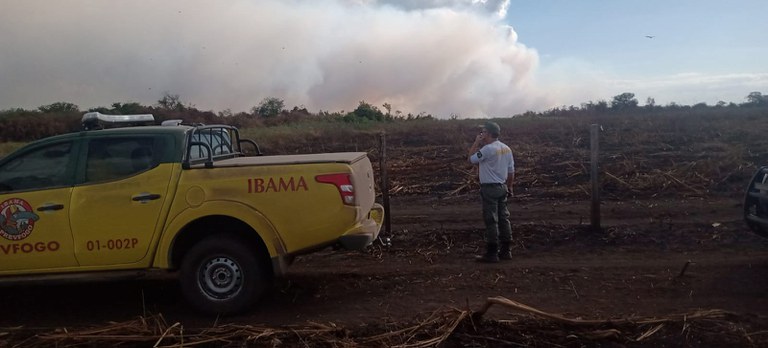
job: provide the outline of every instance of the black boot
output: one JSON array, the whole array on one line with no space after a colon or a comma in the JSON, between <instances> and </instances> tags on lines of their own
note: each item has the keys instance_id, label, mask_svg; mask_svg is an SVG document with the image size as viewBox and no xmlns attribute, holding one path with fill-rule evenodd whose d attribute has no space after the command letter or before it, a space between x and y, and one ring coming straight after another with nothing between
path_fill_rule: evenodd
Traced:
<instances>
[{"instance_id":1,"label":"black boot","mask_svg":"<svg viewBox=\"0 0 768 348\"><path fill-rule=\"evenodd\" d=\"M480 256L476 256L476 261L484 263L499 263L498 250L498 244L494 243L486 243L486 253Z\"/></svg>"},{"instance_id":2,"label":"black boot","mask_svg":"<svg viewBox=\"0 0 768 348\"><path fill-rule=\"evenodd\" d=\"M498 258L502 260L510 260L512 259L512 255L510 249L510 242L502 242L500 245L499 253L498 254Z\"/></svg>"}]
</instances>

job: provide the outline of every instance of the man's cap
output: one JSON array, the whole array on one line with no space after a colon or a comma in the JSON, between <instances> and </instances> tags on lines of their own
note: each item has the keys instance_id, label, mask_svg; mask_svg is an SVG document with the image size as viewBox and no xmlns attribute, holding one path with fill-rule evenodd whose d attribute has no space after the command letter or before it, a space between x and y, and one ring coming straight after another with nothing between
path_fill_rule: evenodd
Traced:
<instances>
[{"instance_id":1,"label":"man's cap","mask_svg":"<svg viewBox=\"0 0 768 348\"><path fill-rule=\"evenodd\" d=\"M500 134L500 127L497 123L488 121L481 125L479 125L479 127L484 129L497 138Z\"/></svg>"}]
</instances>

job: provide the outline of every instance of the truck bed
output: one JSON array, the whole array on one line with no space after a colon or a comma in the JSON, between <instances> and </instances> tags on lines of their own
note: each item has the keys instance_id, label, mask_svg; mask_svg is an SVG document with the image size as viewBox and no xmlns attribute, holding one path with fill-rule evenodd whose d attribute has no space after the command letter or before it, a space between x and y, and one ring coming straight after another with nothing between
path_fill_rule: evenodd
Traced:
<instances>
[{"instance_id":1,"label":"truck bed","mask_svg":"<svg viewBox=\"0 0 768 348\"><path fill-rule=\"evenodd\" d=\"M343 163L352 164L368 156L365 152L345 152L343 153L328 153L312 154L290 155L259 156L247 157L240 157L222 160L218 160L213 163L214 167L229 167L263 165L284 165L297 164L320 163ZM205 164L198 164L191 167L203 167Z\"/></svg>"}]
</instances>

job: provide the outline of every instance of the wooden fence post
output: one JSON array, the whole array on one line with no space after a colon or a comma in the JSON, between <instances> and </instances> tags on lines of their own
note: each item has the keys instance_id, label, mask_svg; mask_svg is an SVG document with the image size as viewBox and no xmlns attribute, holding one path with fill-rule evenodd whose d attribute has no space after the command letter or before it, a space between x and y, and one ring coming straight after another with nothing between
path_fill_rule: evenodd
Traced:
<instances>
[{"instance_id":1,"label":"wooden fence post","mask_svg":"<svg viewBox=\"0 0 768 348\"><path fill-rule=\"evenodd\" d=\"M591 196L591 225L594 232L600 231L600 205L599 188L598 165L599 143L599 131L600 127L596 124L592 124L590 128L591 152L591 183L592 187Z\"/></svg>"},{"instance_id":2,"label":"wooden fence post","mask_svg":"<svg viewBox=\"0 0 768 348\"><path fill-rule=\"evenodd\" d=\"M387 155L386 152L386 133L382 131L380 134L380 187L382 194L384 213L384 230L388 237L391 231L391 223L389 195L389 190L386 160Z\"/></svg>"}]
</instances>

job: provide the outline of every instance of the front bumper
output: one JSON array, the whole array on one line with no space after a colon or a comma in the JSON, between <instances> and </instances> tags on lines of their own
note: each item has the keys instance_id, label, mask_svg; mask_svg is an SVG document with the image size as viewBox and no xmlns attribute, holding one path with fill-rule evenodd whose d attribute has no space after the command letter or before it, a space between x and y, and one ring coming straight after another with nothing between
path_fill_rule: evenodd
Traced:
<instances>
[{"instance_id":1,"label":"front bumper","mask_svg":"<svg viewBox=\"0 0 768 348\"><path fill-rule=\"evenodd\" d=\"M366 218L359 223L356 227L348 231L337 240L344 248L352 250L363 250L375 240L378 236L382 226L384 218L384 209L379 203L374 203Z\"/></svg>"}]
</instances>

